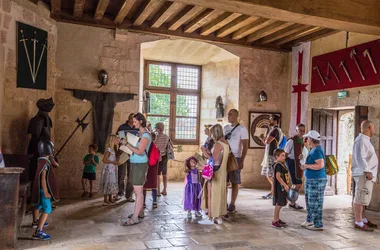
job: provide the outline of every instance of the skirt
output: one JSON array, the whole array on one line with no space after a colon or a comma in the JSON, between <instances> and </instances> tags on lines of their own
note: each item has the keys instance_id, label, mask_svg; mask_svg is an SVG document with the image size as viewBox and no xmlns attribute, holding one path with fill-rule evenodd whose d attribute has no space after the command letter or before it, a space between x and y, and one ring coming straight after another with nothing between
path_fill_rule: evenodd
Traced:
<instances>
[{"instance_id":1,"label":"skirt","mask_svg":"<svg viewBox=\"0 0 380 250\"><path fill-rule=\"evenodd\" d=\"M109 195L116 194L118 191L118 175L117 166L116 166L112 164L104 164L103 166L101 178L100 183L100 189L99 191L103 193L105 195Z\"/></svg>"},{"instance_id":2,"label":"skirt","mask_svg":"<svg viewBox=\"0 0 380 250\"><path fill-rule=\"evenodd\" d=\"M274 177L274 167L275 159L273 155L268 155L267 162L266 160L266 165L262 167L261 175L263 176Z\"/></svg>"},{"instance_id":3,"label":"skirt","mask_svg":"<svg viewBox=\"0 0 380 250\"><path fill-rule=\"evenodd\" d=\"M187 183L185 187L184 200L184 209L185 211L189 210L198 211L201 209L201 197L198 197L202 190L202 187L200 183L194 183L196 184L188 183Z\"/></svg>"},{"instance_id":4,"label":"skirt","mask_svg":"<svg viewBox=\"0 0 380 250\"><path fill-rule=\"evenodd\" d=\"M154 165L156 166L149 166L147 172L147 176L146 181L144 185L144 190L149 189L155 189L157 188L158 180L158 164Z\"/></svg>"},{"instance_id":5,"label":"skirt","mask_svg":"<svg viewBox=\"0 0 380 250\"><path fill-rule=\"evenodd\" d=\"M131 161L131 166L129 180L133 186L142 186L145 184L147 175L148 167L149 167L148 163L132 163Z\"/></svg>"}]
</instances>

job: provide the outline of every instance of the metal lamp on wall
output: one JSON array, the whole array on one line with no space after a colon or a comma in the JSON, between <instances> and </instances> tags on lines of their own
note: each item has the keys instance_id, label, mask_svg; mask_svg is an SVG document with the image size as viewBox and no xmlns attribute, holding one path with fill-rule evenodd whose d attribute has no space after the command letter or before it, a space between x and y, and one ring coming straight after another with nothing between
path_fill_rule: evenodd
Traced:
<instances>
[{"instance_id":1,"label":"metal lamp on wall","mask_svg":"<svg viewBox=\"0 0 380 250\"><path fill-rule=\"evenodd\" d=\"M258 98L258 102L262 102L267 101L267 96L266 92L262 90L259 94Z\"/></svg>"}]
</instances>

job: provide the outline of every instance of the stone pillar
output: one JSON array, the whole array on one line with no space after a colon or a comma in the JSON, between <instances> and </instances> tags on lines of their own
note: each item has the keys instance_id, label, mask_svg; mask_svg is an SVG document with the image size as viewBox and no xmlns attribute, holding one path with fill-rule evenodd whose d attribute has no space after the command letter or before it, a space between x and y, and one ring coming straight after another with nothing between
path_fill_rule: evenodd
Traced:
<instances>
[{"instance_id":1,"label":"stone pillar","mask_svg":"<svg viewBox=\"0 0 380 250\"><path fill-rule=\"evenodd\" d=\"M19 196L19 183L20 175L24 169L22 168L11 168L0 168L0 206L1 210L0 221L0 249L5 249L14 248L17 238L17 230L18 232L17 223L18 202Z\"/></svg>"}]
</instances>

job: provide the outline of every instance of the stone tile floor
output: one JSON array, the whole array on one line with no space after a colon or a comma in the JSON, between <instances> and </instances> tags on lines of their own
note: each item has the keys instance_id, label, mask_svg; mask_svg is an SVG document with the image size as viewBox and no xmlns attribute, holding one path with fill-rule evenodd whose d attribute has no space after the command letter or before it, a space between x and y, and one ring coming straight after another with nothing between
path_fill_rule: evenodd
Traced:
<instances>
[{"instance_id":1,"label":"stone tile floor","mask_svg":"<svg viewBox=\"0 0 380 250\"><path fill-rule=\"evenodd\" d=\"M321 232L312 232L300 227L306 216L305 211L295 211L283 207L281 218L289 224L288 228L278 229L271 227L273 208L270 200L262 200L261 196L268 192L261 190L241 189L237 205L237 212L221 225L199 225L195 219L188 221L181 205L183 184L174 182L169 184L169 193L167 197L161 196L159 200L159 208L152 210L151 205L150 193L148 193L147 208L145 212L146 217L140 224L130 227L121 226L127 215L133 211L134 203L121 203L113 207L102 207L102 198L84 199L67 199L61 200L49 219L50 226L44 230L52 236L52 240L47 242L35 241L31 240L33 229L30 228L31 214L25 217L16 249L95 249L200 249L292 249L379 249L380 241L380 229L372 233L358 231L352 228L353 220L351 205L351 200L349 196L331 196L325 198L324 215L325 230ZM368 212L368 217L374 222L380 225L380 213ZM299 199L299 204L304 205L304 196Z\"/></svg>"}]
</instances>

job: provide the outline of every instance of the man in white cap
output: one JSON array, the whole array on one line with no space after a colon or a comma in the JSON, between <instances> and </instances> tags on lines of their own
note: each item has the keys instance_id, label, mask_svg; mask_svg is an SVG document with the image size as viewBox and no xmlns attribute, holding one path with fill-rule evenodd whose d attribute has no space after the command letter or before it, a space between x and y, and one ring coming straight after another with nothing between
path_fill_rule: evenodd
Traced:
<instances>
[{"instance_id":1,"label":"man in white cap","mask_svg":"<svg viewBox=\"0 0 380 250\"><path fill-rule=\"evenodd\" d=\"M372 231L378 226L367 220L367 219L364 213L365 209L365 206L368 206L371 200L373 187L377 177L378 167L378 159L374 148L370 140L370 139L374 134L374 125L370 120L366 120L361 123L361 133L356 137L353 148L352 165L352 175L355 182L354 212L355 218L355 228L365 231Z\"/></svg>"}]
</instances>

